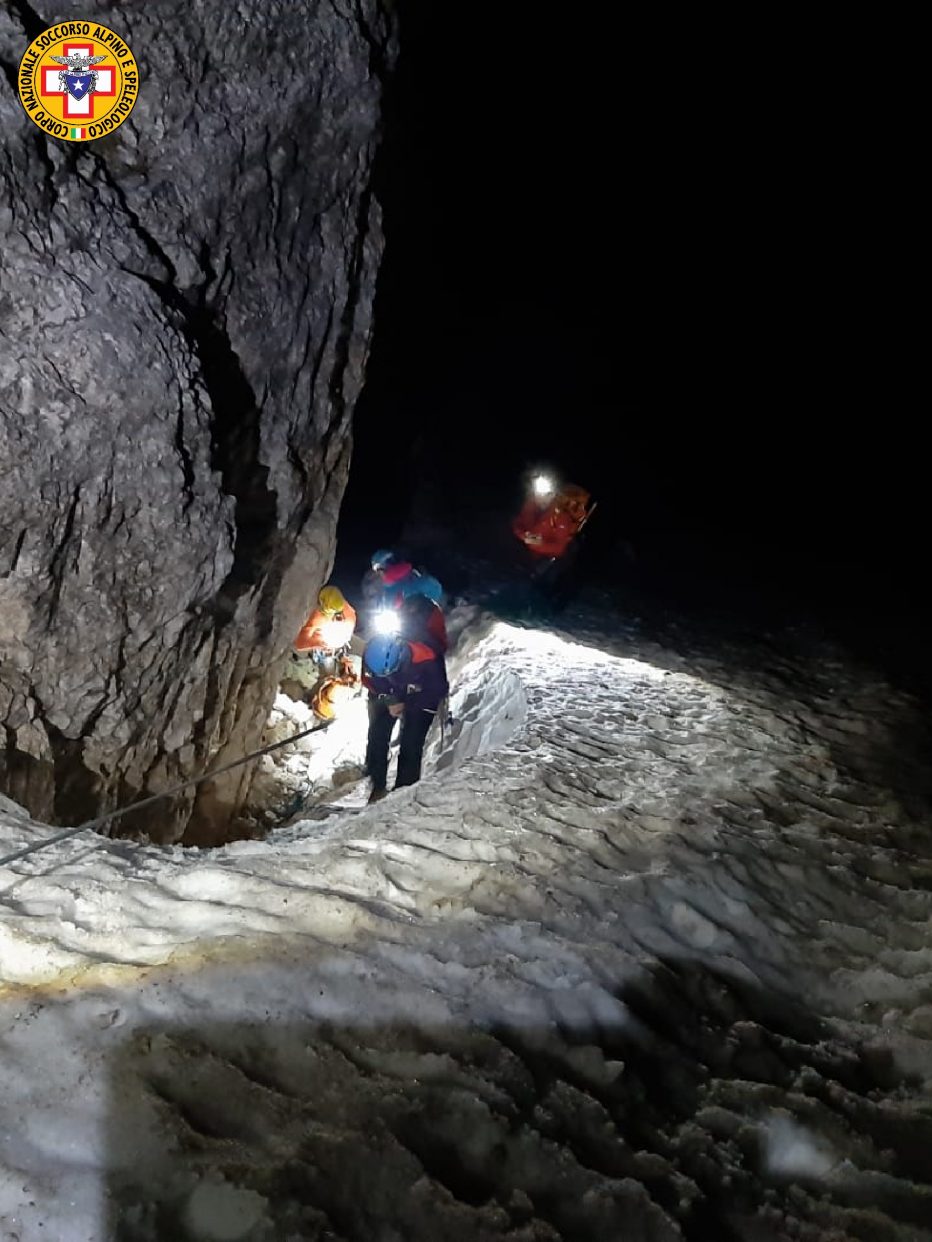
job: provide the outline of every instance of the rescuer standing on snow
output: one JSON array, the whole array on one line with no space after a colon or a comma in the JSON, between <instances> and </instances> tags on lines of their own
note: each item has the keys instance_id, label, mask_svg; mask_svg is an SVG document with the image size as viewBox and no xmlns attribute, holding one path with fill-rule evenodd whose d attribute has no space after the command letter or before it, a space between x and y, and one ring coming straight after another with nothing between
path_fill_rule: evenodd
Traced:
<instances>
[{"instance_id":1,"label":"rescuer standing on snow","mask_svg":"<svg viewBox=\"0 0 932 1242\"><path fill-rule=\"evenodd\" d=\"M540 475L533 480L531 493L512 524L512 531L523 545L530 559L532 583L549 602L556 603L559 596L565 595L569 576L578 548L578 537L596 506L590 503L590 493L578 485L564 484L557 489L547 477Z\"/></svg>"},{"instance_id":2,"label":"rescuer standing on snow","mask_svg":"<svg viewBox=\"0 0 932 1242\"><path fill-rule=\"evenodd\" d=\"M362 681L369 693L369 724L366 753L366 773L371 781L370 803L386 795L389 745L396 720L402 719L395 789L414 784L420 779L423 750L429 729L449 691L444 655L429 644L386 635L377 635L368 643L363 656Z\"/></svg>"}]
</instances>

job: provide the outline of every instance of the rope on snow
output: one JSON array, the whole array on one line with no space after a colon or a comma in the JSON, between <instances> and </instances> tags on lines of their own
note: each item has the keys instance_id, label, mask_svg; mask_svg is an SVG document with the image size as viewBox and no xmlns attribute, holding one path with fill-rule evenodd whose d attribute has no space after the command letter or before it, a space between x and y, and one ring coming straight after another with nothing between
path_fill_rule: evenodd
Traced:
<instances>
[{"instance_id":1,"label":"rope on snow","mask_svg":"<svg viewBox=\"0 0 932 1242\"><path fill-rule=\"evenodd\" d=\"M76 827L68 829L22 848L0 858L0 869L10 863L89 830L95 830L133 810L141 809L163 799L171 798L190 786L195 786L296 741L324 727L319 722L312 727L299 732L281 741L276 742L194 778L190 778L163 792L148 796L126 806L97 817Z\"/></svg>"}]
</instances>

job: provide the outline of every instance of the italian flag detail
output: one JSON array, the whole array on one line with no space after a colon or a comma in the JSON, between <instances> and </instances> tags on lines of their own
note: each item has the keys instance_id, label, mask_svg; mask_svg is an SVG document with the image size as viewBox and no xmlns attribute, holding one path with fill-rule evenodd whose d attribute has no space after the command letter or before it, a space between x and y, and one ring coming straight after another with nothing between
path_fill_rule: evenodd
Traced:
<instances>
[{"instance_id":1,"label":"italian flag detail","mask_svg":"<svg viewBox=\"0 0 932 1242\"><path fill-rule=\"evenodd\" d=\"M70 139L84 139L86 134L86 129L83 127L71 127L69 133Z\"/></svg>"}]
</instances>

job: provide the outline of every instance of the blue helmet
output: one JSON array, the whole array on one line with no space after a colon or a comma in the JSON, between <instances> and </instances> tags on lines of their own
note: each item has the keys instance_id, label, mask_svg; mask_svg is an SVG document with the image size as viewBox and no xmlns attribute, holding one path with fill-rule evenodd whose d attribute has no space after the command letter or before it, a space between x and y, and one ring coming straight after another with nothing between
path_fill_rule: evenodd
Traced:
<instances>
[{"instance_id":1,"label":"blue helmet","mask_svg":"<svg viewBox=\"0 0 932 1242\"><path fill-rule=\"evenodd\" d=\"M374 552L371 558L371 566L373 570L377 571L384 568L396 560L395 553L391 550L382 548Z\"/></svg>"},{"instance_id":2,"label":"blue helmet","mask_svg":"<svg viewBox=\"0 0 932 1242\"><path fill-rule=\"evenodd\" d=\"M364 654L364 662L372 674L376 676L387 676L396 671L407 654L407 644L395 637L388 635L377 635L368 642Z\"/></svg>"}]
</instances>

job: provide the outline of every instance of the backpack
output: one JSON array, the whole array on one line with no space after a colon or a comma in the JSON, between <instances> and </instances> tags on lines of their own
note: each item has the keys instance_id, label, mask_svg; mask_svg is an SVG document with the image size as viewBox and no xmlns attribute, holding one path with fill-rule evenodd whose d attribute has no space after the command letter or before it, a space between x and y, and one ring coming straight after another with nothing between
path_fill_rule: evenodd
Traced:
<instances>
[{"instance_id":1,"label":"backpack","mask_svg":"<svg viewBox=\"0 0 932 1242\"><path fill-rule=\"evenodd\" d=\"M446 652L448 646L445 622L441 607L425 594L418 593L405 597L400 607L402 636L407 640L421 642L442 654Z\"/></svg>"},{"instance_id":2,"label":"backpack","mask_svg":"<svg viewBox=\"0 0 932 1242\"><path fill-rule=\"evenodd\" d=\"M442 605L443 597L443 590L442 586L437 578L423 570L418 568L412 574L402 585L404 599L416 595L425 596L437 605Z\"/></svg>"}]
</instances>

